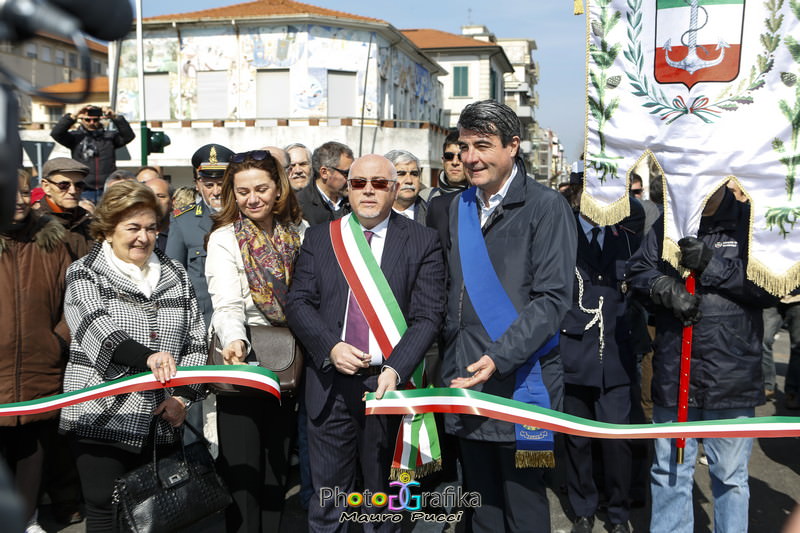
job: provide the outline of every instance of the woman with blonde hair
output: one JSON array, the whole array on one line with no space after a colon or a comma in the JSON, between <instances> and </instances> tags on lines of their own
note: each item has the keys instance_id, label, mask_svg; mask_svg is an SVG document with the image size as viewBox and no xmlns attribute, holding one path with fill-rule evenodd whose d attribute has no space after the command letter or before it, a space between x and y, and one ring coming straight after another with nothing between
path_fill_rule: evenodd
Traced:
<instances>
[{"instance_id":1,"label":"woman with blonde hair","mask_svg":"<svg viewBox=\"0 0 800 533\"><path fill-rule=\"evenodd\" d=\"M97 207L91 227L92 235L97 241L88 254L73 263L67 270L64 309L72 337L64 384L65 392L75 391L148 370L165 385L176 375L177 366L204 365L207 355L204 323L188 275L181 265L155 248L158 209L154 192L137 181L124 181L108 189ZM202 397L202 386L195 385L122 394L93 400L63 408L61 412L60 430L68 435L76 458L85 500L88 533L113 531L111 494L115 479L152 459L154 440L159 444L159 454L165 454L179 445L179 436L172 428L182 425L189 405ZM150 435L151 418L160 415L154 439Z\"/></svg>"},{"instance_id":2,"label":"woman with blonde hair","mask_svg":"<svg viewBox=\"0 0 800 533\"><path fill-rule=\"evenodd\" d=\"M301 241L301 212L282 165L266 149L236 154L231 158L222 182L222 208L214 217L214 224L207 243L206 276L214 310L212 328L219 339L225 364L243 364L249 352L247 326L285 326L284 304ZM217 396L220 472L230 489L234 502L226 511L227 532L273 532L279 530L285 495L285 486L288 468L288 446L295 404L285 398L281 405L274 397L265 394L257 396Z\"/></svg>"}]
</instances>

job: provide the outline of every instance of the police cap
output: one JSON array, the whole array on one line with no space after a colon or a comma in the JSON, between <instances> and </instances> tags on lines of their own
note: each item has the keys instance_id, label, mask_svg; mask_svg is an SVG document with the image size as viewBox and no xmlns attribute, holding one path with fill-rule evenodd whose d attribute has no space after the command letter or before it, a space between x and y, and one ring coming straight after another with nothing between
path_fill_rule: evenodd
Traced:
<instances>
[{"instance_id":1,"label":"police cap","mask_svg":"<svg viewBox=\"0 0 800 533\"><path fill-rule=\"evenodd\" d=\"M194 153L191 160L193 168L196 170L198 178L202 177L211 178L222 178L230 159L235 153L222 145L212 143L203 146Z\"/></svg>"}]
</instances>

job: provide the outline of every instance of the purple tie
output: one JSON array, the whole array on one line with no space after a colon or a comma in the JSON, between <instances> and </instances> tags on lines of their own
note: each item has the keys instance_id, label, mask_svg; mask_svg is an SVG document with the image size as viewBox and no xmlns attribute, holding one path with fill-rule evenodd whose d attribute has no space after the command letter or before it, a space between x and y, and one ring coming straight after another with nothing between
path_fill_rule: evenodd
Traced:
<instances>
[{"instance_id":1,"label":"purple tie","mask_svg":"<svg viewBox=\"0 0 800 533\"><path fill-rule=\"evenodd\" d=\"M352 291L350 291L347 317L346 322L345 342L367 353L369 352L369 327ZM363 233L369 245L375 232L367 230Z\"/></svg>"}]
</instances>

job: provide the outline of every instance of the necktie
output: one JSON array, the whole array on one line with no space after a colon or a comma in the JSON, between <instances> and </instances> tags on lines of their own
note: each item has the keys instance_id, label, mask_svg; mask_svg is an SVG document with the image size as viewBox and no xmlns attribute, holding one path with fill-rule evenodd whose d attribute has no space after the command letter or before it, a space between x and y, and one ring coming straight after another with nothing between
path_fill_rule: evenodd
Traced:
<instances>
[{"instance_id":1,"label":"necktie","mask_svg":"<svg viewBox=\"0 0 800 533\"><path fill-rule=\"evenodd\" d=\"M592 237L590 243L590 248L593 256L597 263L601 260L602 253L601 247L599 241L599 235L601 231L600 227L597 226L592 228Z\"/></svg>"},{"instance_id":2,"label":"necktie","mask_svg":"<svg viewBox=\"0 0 800 533\"><path fill-rule=\"evenodd\" d=\"M369 352L369 327L352 291L350 291L347 316L346 321L345 342L367 353ZM368 243L371 243L374 232L367 230L364 235Z\"/></svg>"}]
</instances>

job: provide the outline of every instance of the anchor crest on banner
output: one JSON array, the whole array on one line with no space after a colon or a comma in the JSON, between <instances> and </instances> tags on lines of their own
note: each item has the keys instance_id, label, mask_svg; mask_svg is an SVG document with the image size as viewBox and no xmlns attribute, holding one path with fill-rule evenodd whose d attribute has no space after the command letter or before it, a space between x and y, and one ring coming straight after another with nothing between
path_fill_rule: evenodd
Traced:
<instances>
[{"instance_id":1,"label":"anchor crest on banner","mask_svg":"<svg viewBox=\"0 0 800 533\"><path fill-rule=\"evenodd\" d=\"M681 83L690 88L698 82L730 82L739 75L745 0L656 0L656 40L655 79L660 83Z\"/></svg>"}]
</instances>

